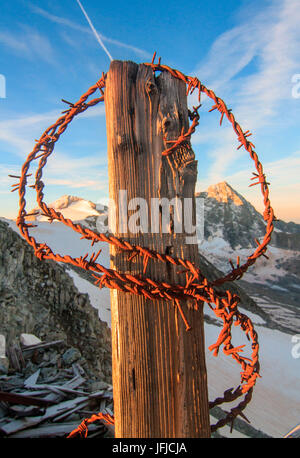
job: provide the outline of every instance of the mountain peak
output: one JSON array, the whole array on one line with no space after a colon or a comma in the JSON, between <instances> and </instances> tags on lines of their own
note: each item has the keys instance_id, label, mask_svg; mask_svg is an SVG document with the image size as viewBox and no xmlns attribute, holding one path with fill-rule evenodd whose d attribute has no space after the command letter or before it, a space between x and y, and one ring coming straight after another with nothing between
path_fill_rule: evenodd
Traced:
<instances>
[{"instance_id":1,"label":"mountain peak","mask_svg":"<svg viewBox=\"0 0 300 458\"><path fill-rule=\"evenodd\" d=\"M68 218L74 221L82 220L90 216L99 216L99 212L96 207L94 203L88 200L76 196L68 195L64 195L59 198L53 202L48 205L49 208L52 208L62 213L65 218ZM28 221L33 220L44 221L48 221L47 217L43 216L39 208L35 208L31 211L36 211L40 214L32 216L27 219Z\"/></svg>"},{"instance_id":2,"label":"mountain peak","mask_svg":"<svg viewBox=\"0 0 300 458\"><path fill-rule=\"evenodd\" d=\"M218 202L222 202L226 203L230 200L231 200L235 203L234 204L238 206L243 205L243 202L237 192L225 181L212 185L207 188L207 197L213 198L217 200Z\"/></svg>"},{"instance_id":3,"label":"mountain peak","mask_svg":"<svg viewBox=\"0 0 300 458\"><path fill-rule=\"evenodd\" d=\"M82 202L87 202L93 209L95 206L95 204L82 198L76 196L68 195L67 194L62 196L50 204L49 207L55 208L56 210L60 210L66 208L68 208L70 205Z\"/></svg>"}]
</instances>

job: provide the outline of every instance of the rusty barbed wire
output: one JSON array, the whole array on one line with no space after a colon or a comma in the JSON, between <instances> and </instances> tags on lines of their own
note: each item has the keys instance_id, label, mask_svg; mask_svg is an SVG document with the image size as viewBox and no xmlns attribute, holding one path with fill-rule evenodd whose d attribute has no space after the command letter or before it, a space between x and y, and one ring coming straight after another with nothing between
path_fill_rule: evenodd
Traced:
<instances>
[{"instance_id":1,"label":"rusty barbed wire","mask_svg":"<svg viewBox=\"0 0 300 458\"><path fill-rule=\"evenodd\" d=\"M154 73L158 71L167 71L174 77L183 81L187 87L187 95L198 89L199 104L190 115L192 123L187 132L182 132L177 140L167 142L173 145L161 153L167 156L184 143L189 145L190 139L199 123L199 109L201 105L201 93L205 93L215 103L209 111L218 110L221 114L220 125L225 115L232 126L240 144L237 148L244 147L254 162L256 170L252 179L257 181L249 186L260 184L265 207L263 215L266 224L266 233L261 243L256 238L257 248L242 266L238 257L236 268L230 259L231 270L228 274L210 282L195 264L187 260L159 253L146 247L135 245L109 234L97 233L65 217L54 209L48 207L44 201L42 171L54 149L55 144L75 116L104 100L104 93L106 74L102 73L101 78L74 104L62 99L69 107L57 121L44 132L22 166L21 175L13 178L19 178L19 182L13 185L13 191L19 190L19 211L16 223L23 237L33 247L35 255L41 260L49 259L74 265L91 272L95 280L95 284L101 288L106 287L131 294L142 295L152 300L161 299L172 301L179 312L188 331L190 327L179 301L192 299L196 311L200 302L205 302L224 324L216 342L208 348L216 357L222 345L225 354L230 356L241 365L241 384L233 392L233 388L225 391L222 396L208 403L210 409L217 405L234 401L244 394L244 399L223 418L210 428L212 432L228 423L232 423L238 415L244 416L243 411L251 399L253 388L259 375L258 338L251 319L239 311L237 305L240 301L240 297L227 291L218 290L217 287L241 278L260 256L264 256L273 230L274 213L270 203L268 186L263 169L253 145L247 138L251 135L248 131L244 132L223 100L216 96L212 90L206 88L196 77L186 76L181 72L161 64L161 59L155 64L155 53L151 63L143 64L151 67ZM143 260L143 275L131 275L108 268L96 262L101 252L93 253L88 260L88 254L77 258L56 253L45 243L38 243L33 236L29 236L29 229L36 226L25 221L35 213L26 213L26 203L25 196L30 163L39 159L34 185L29 186L36 190L37 201L42 213L49 221L58 220L80 234L82 239L90 240L92 246L98 242L105 242L115 246L120 250L128 253L128 261L139 255ZM175 265L184 269L177 273L186 275L186 285L181 285L155 281L146 276L148 259ZM251 358L241 357L244 345L233 347L231 331L233 325L239 326L251 342L252 351ZM87 100L98 88L102 96L87 102ZM77 432L87 434L86 425L90 422L86 419Z\"/></svg>"},{"instance_id":2,"label":"rusty barbed wire","mask_svg":"<svg viewBox=\"0 0 300 458\"><path fill-rule=\"evenodd\" d=\"M73 438L77 436L81 437L86 438L88 434L88 425L97 421L101 420L110 425L114 425L114 419L111 415L107 413L103 413L99 412L98 414L94 414L90 417L83 420L78 427L71 432L67 437L68 438Z\"/></svg>"}]
</instances>

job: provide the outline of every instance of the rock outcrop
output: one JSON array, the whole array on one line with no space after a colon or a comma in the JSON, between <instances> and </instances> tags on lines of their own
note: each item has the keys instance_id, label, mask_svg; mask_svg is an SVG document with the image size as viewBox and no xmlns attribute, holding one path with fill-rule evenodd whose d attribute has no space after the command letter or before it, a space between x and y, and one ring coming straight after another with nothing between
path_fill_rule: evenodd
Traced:
<instances>
[{"instance_id":1,"label":"rock outcrop","mask_svg":"<svg viewBox=\"0 0 300 458\"><path fill-rule=\"evenodd\" d=\"M205 240L210 240L217 237L228 242L232 249L241 248L253 248L257 246L254 238L264 237L266 224L263 219L263 216L241 195L231 187L226 181L211 186L204 192L200 192L196 194L196 203L199 198L204 199L204 236ZM274 229L270 245L280 248L296 251L300 251L300 225L293 222L288 223L280 220L274 222Z\"/></svg>"},{"instance_id":2,"label":"rock outcrop","mask_svg":"<svg viewBox=\"0 0 300 458\"><path fill-rule=\"evenodd\" d=\"M7 345L14 343L22 333L34 334L39 338L46 341L60 339L64 340L68 345L76 348L80 351L86 362L86 368L91 376L111 383L111 340L109 327L99 319L97 310L93 308L87 294L81 294L75 286L72 279L67 273L64 266L52 261L41 261L35 257L32 247L10 228L6 222L0 220L0 333L6 336Z\"/></svg>"}]
</instances>

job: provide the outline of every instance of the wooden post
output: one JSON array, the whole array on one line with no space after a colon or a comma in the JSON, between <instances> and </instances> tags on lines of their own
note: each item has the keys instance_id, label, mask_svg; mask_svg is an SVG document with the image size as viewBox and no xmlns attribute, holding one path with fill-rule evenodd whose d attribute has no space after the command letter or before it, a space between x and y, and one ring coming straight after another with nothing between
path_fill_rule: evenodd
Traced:
<instances>
[{"instance_id":1,"label":"wooden post","mask_svg":"<svg viewBox=\"0 0 300 458\"><path fill-rule=\"evenodd\" d=\"M181 305L192 328L188 333L180 315L172 302L160 300L152 301L144 297L112 290L111 295L112 325L112 345L115 428L116 437L172 438L181 437L210 437L210 432L202 307L196 312L188 301ZM162 153L166 148L165 135L169 139L177 139L183 127L187 132L189 122L185 84L164 71L157 78L150 67L129 62L112 61L107 77L105 96L108 150L109 194L119 210L119 190L127 191L126 204L133 198L143 198L148 204L149 233L133 234L121 225L120 215L116 211L116 230L115 235L136 244L196 262L199 256L197 244L186 244L186 233L176 233L174 226L174 213L167 233L163 233L162 221L158 233L151 233L151 198L191 198L195 207L194 195L197 169L193 151L186 148L180 148L170 156L163 157ZM181 269L158 261L149 260L145 274L143 274L143 261L139 256L128 262L128 255L111 246L111 267L123 272L145 275L154 280L185 284L185 276L177 273ZM128 218L134 213L128 210Z\"/></svg>"}]
</instances>

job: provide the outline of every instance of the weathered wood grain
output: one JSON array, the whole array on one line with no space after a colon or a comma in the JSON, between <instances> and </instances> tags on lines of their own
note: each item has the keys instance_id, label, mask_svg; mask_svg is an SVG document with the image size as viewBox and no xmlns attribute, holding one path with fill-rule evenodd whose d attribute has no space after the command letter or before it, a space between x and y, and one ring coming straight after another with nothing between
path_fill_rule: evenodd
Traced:
<instances>
[{"instance_id":1,"label":"weathered wood grain","mask_svg":"<svg viewBox=\"0 0 300 458\"><path fill-rule=\"evenodd\" d=\"M202 307L196 312L188 302L182 305L192 329L187 333L184 324L173 303L163 300L152 301L143 297L111 290L113 367L115 430L116 437L210 437ZM188 110L184 83L163 72L157 79L149 67L131 62L112 61L107 77L105 97L107 128L109 183L110 198L119 206L119 190L127 190L127 202L136 197L145 199L148 203L148 221L151 222L151 198L186 198L193 199L193 213L195 209L194 195L197 169L193 151L186 148L180 148L170 156L162 157L162 152L167 146L164 137L171 141L180 135L182 127L188 129ZM116 235L137 244L197 262L198 256L197 245L186 244L186 233L176 233L174 225L174 209L167 233L163 233L162 221L159 222L159 232L133 234L121 228L118 213L116 217ZM181 269L155 261L149 260L146 275L155 280L177 283L185 281L185 277L176 272ZM143 260L135 258L128 263L127 256L111 246L111 266L119 271L143 274Z\"/></svg>"}]
</instances>

